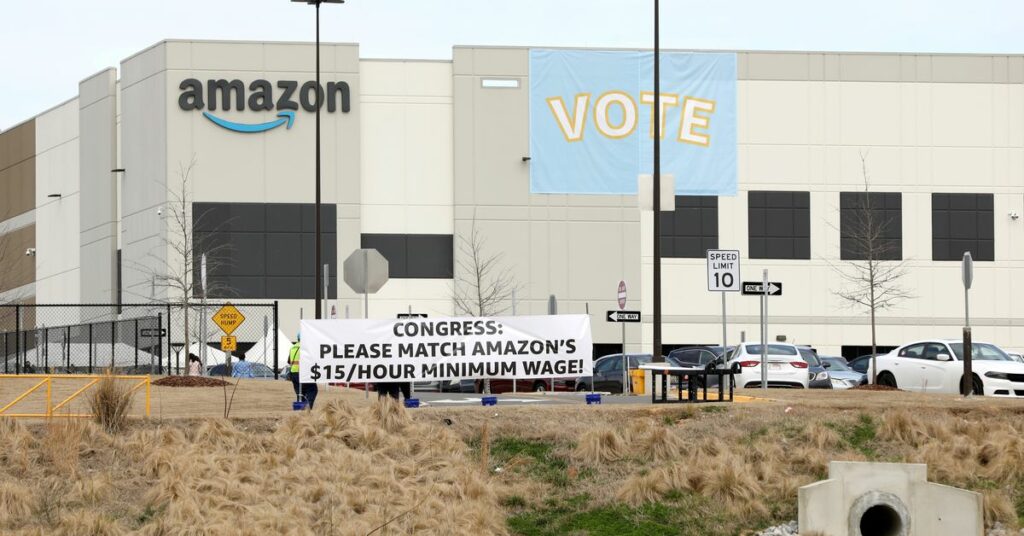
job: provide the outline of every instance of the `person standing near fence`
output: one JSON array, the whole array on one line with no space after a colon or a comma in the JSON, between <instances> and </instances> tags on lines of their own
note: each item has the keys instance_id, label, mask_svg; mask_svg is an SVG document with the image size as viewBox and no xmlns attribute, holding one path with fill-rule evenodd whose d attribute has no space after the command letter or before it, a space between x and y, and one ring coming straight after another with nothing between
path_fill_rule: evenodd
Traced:
<instances>
[{"instance_id":1,"label":"person standing near fence","mask_svg":"<svg viewBox=\"0 0 1024 536\"><path fill-rule=\"evenodd\" d=\"M297 400L301 400L301 387L299 381L299 367L300 347L301 333L296 334L296 340L290 350L288 362L289 364L289 378L292 383L294 392Z\"/></svg>"},{"instance_id":2,"label":"person standing near fence","mask_svg":"<svg viewBox=\"0 0 1024 536\"><path fill-rule=\"evenodd\" d=\"M201 361L197 356L193 354L189 354L188 359L189 363L188 368L188 376L201 376Z\"/></svg>"},{"instance_id":3,"label":"person standing near fence","mask_svg":"<svg viewBox=\"0 0 1024 536\"><path fill-rule=\"evenodd\" d=\"M237 357L239 361L232 366L232 377L239 378L254 378L255 376L252 365L246 360L244 354ZM228 361L231 359L230 353L227 357Z\"/></svg>"},{"instance_id":4,"label":"person standing near fence","mask_svg":"<svg viewBox=\"0 0 1024 536\"><path fill-rule=\"evenodd\" d=\"M289 358L289 375L293 385L297 400L305 400L308 409L312 409L318 394L318 385L315 383L300 383L299 376L299 367L301 332L296 335L296 341L290 349Z\"/></svg>"}]
</instances>

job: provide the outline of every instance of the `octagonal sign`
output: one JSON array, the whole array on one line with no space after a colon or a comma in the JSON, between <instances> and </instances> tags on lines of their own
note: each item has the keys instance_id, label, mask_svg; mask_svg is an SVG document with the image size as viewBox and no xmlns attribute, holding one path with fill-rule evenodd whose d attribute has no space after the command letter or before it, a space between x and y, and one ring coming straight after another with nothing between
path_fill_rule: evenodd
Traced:
<instances>
[{"instance_id":1,"label":"octagonal sign","mask_svg":"<svg viewBox=\"0 0 1024 536\"><path fill-rule=\"evenodd\" d=\"M376 293L389 279L389 267L387 259L375 249L357 249L343 263L343 279L350 288L357 293L364 294Z\"/></svg>"}]
</instances>

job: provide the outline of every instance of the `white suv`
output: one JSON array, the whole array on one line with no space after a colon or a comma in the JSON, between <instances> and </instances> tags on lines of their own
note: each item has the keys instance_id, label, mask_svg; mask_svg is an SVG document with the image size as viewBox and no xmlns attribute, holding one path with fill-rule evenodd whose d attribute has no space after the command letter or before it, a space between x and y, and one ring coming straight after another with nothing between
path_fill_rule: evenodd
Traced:
<instances>
[{"instance_id":1,"label":"white suv","mask_svg":"<svg viewBox=\"0 0 1024 536\"><path fill-rule=\"evenodd\" d=\"M809 378L808 364L801 356L797 347L791 344L779 343L768 343L767 348L767 382L769 387L798 388L808 388ZM760 387L761 383L762 368L761 357L762 347L760 343L742 343L730 355L728 366L732 367L736 366L741 367L735 377L736 386L741 388L750 387Z\"/></svg>"},{"instance_id":2,"label":"white suv","mask_svg":"<svg viewBox=\"0 0 1024 536\"><path fill-rule=\"evenodd\" d=\"M891 352L877 357L877 383L905 390L934 393L959 393L964 370L962 341L936 339L928 341L919 341L902 346ZM983 342L972 342L972 365L974 393L992 396L1024 397L1024 363L1016 362L997 346Z\"/></svg>"}]
</instances>

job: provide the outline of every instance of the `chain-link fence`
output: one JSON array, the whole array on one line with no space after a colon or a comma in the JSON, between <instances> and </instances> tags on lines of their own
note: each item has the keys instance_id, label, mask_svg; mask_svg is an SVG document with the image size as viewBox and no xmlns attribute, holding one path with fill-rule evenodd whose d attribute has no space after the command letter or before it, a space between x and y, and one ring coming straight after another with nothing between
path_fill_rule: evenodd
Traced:
<instances>
[{"instance_id":1,"label":"chain-link fence","mask_svg":"<svg viewBox=\"0 0 1024 536\"><path fill-rule=\"evenodd\" d=\"M189 370L189 355L195 355L204 374L229 374L231 365L242 358L252 363L253 375L272 378L287 362L288 340L278 340L277 304L230 304L219 303L169 304L53 304L0 305L0 369L5 374L46 373L91 373L108 370L125 374L186 374ZM234 339L226 342L220 324L227 325ZM231 314L217 314L225 307L234 308ZM227 343L228 351L222 350L222 343Z\"/></svg>"}]
</instances>

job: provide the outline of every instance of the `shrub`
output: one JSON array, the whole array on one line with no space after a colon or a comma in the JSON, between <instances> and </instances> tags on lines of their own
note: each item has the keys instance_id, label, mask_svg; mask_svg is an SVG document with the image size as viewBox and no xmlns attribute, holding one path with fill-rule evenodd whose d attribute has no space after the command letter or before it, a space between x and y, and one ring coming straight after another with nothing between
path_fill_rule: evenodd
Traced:
<instances>
[{"instance_id":1,"label":"shrub","mask_svg":"<svg viewBox=\"0 0 1024 536\"><path fill-rule=\"evenodd\" d=\"M133 393L129 385L118 381L111 374L107 374L98 382L90 394L89 403L95 422L111 433L116 432L122 429L126 420L132 404Z\"/></svg>"}]
</instances>

